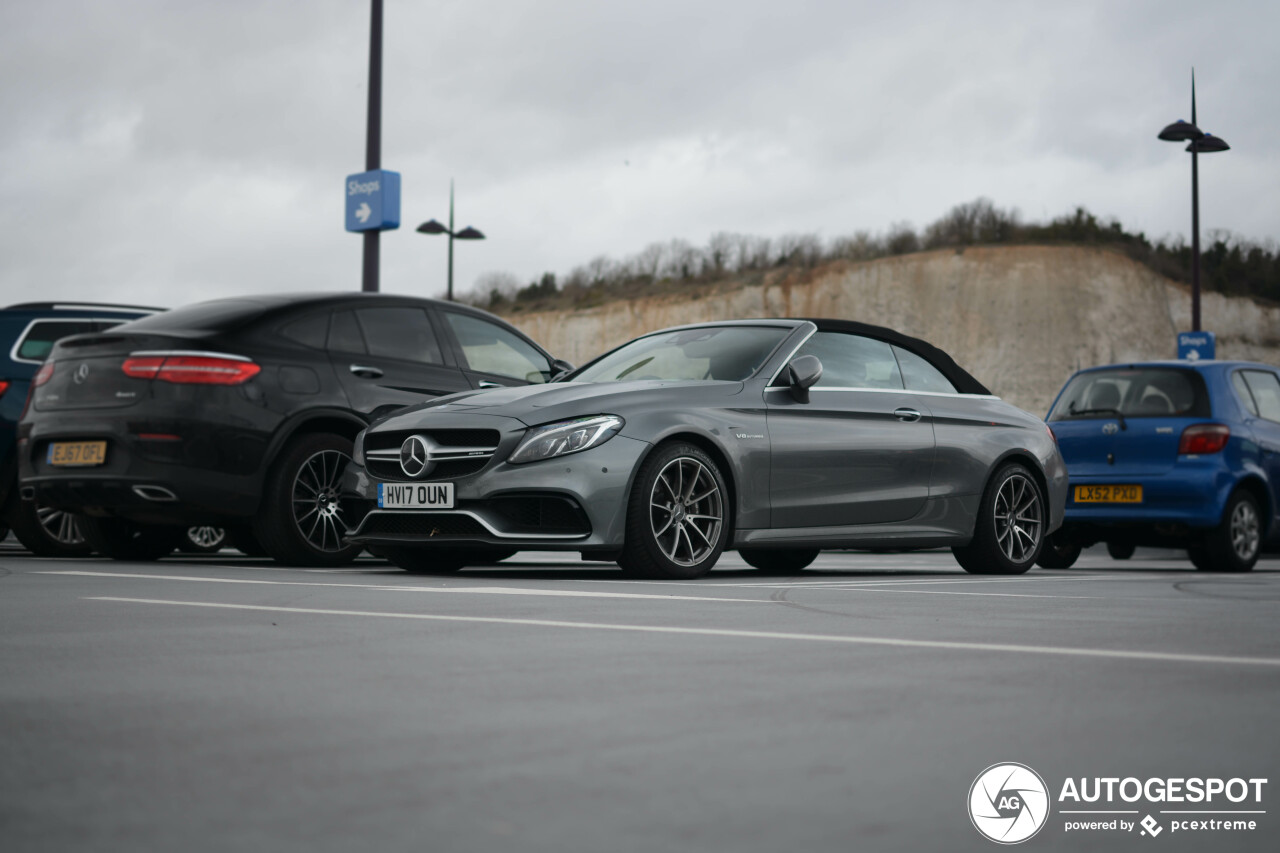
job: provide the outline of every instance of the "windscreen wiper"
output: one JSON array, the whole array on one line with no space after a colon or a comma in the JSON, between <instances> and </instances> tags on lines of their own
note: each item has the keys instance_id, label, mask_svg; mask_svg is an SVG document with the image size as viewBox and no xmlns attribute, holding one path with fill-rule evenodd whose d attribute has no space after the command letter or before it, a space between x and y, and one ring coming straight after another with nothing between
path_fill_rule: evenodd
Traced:
<instances>
[{"instance_id":1,"label":"windscreen wiper","mask_svg":"<svg viewBox=\"0 0 1280 853\"><path fill-rule=\"evenodd\" d=\"M1070 407L1067 412L1072 415L1101 414L1113 414L1117 419L1122 430L1127 430L1127 425L1124 417L1120 410L1116 408L1097 408L1077 409Z\"/></svg>"}]
</instances>

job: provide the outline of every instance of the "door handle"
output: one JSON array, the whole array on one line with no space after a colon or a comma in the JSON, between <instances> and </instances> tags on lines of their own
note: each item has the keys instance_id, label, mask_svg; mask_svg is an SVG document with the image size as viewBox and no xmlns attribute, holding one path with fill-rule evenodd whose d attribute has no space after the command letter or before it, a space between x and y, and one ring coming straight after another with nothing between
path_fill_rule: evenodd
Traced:
<instances>
[{"instance_id":1,"label":"door handle","mask_svg":"<svg viewBox=\"0 0 1280 853\"><path fill-rule=\"evenodd\" d=\"M921 418L921 413L913 409L903 407L895 410L894 415L901 421L909 423L918 422Z\"/></svg>"},{"instance_id":2,"label":"door handle","mask_svg":"<svg viewBox=\"0 0 1280 853\"><path fill-rule=\"evenodd\" d=\"M383 371L377 367L352 364L348 367L351 373L361 378L379 378L383 376Z\"/></svg>"},{"instance_id":3,"label":"door handle","mask_svg":"<svg viewBox=\"0 0 1280 853\"><path fill-rule=\"evenodd\" d=\"M503 388L508 386L503 385L500 383L489 381L480 381L477 386L481 389Z\"/></svg>"}]
</instances>

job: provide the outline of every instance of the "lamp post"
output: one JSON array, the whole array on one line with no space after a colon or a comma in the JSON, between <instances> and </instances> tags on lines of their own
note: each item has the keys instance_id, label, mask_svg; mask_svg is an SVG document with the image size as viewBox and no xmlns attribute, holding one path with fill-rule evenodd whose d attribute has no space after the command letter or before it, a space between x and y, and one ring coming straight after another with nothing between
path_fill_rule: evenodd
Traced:
<instances>
[{"instance_id":1,"label":"lamp post","mask_svg":"<svg viewBox=\"0 0 1280 853\"><path fill-rule=\"evenodd\" d=\"M1229 146L1223 139L1204 132L1196 125L1196 106L1193 68L1191 95L1191 122L1180 120L1165 127L1158 135L1159 139L1172 142L1187 142L1186 151L1192 154L1192 331L1201 331L1200 294L1200 255L1198 189L1198 154L1230 150Z\"/></svg>"},{"instance_id":2,"label":"lamp post","mask_svg":"<svg viewBox=\"0 0 1280 853\"><path fill-rule=\"evenodd\" d=\"M415 229L419 233L434 235L444 233L449 235L448 252L448 270L446 299L453 302L453 243L454 239L463 240L480 240L485 239L484 234L475 228L468 226L461 231L455 232L454 227L454 187L452 179L450 185L450 200L449 221L448 228L432 218Z\"/></svg>"}]
</instances>

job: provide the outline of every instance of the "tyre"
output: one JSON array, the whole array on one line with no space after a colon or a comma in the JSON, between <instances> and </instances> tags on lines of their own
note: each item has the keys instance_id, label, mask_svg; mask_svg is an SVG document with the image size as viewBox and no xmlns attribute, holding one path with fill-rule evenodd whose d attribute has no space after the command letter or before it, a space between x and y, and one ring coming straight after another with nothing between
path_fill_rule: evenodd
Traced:
<instances>
[{"instance_id":1,"label":"tyre","mask_svg":"<svg viewBox=\"0 0 1280 853\"><path fill-rule=\"evenodd\" d=\"M179 550L189 553L216 553L229 543L226 529L205 525L187 528L185 539L179 543Z\"/></svg>"},{"instance_id":2,"label":"tyre","mask_svg":"<svg viewBox=\"0 0 1280 853\"><path fill-rule=\"evenodd\" d=\"M434 548L419 548L386 546L379 546L379 551L389 562L411 574L430 575L443 575L456 573L478 557L481 552L477 552L469 558L466 551Z\"/></svg>"},{"instance_id":3,"label":"tyre","mask_svg":"<svg viewBox=\"0 0 1280 853\"><path fill-rule=\"evenodd\" d=\"M629 574L646 577L690 579L704 575L714 566L723 550L729 536L729 501L725 481L714 460L700 448L683 442L673 442L656 448L640 467L629 502L624 546L619 562Z\"/></svg>"},{"instance_id":4,"label":"tyre","mask_svg":"<svg viewBox=\"0 0 1280 853\"><path fill-rule=\"evenodd\" d=\"M1137 547L1132 543L1128 542L1122 541L1108 541L1106 544L1106 549L1111 558L1117 560L1127 560L1131 558Z\"/></svg>"},{"instance_id":5,"label":"tyre","mask_svg":"<svg viewBox=\"0 0 1280 853\"><path fill-rule=\"evenodd\" d=\"M39 505L32 500L17 501L9 520L13 532L21 544L35 555L49 557L83 557L92 553L93 548L86 538L82 527L83 517L76 514Z\"/></svg>"},{"instance_id":6,"label":"tyre","mask_svg":"<svg viewBox=\"0 0 1280 853\"><path fill-rule=\"evenodd\" d=\"M361 551L361 545L347 544L343 538L347 526L339 499L341 478L352 451L352 440L333 434L316 433L299 436L281 452L266 479L262 505L252 524L253 536L269 556L286 565L301 566L334 567L350 564Z\"/></svg>"},{"instance_id":7,"label":"tyre","mask_svg":"<svg viewBox=\"0 0 1280 853\"><path fill-rule=\"evenodd\" d=\"M264 557L268 556L266 551L256 539L249 524L243 524L226 529L229 543L243 554L252 557Z\"/></svg>"},{"instance_id":8,"label":"tyre","mask_svg":"<svg viewBox=\"0 0 1280 853\"><path fill-rule=\"evenodd\" d=\"M1024 573L1034 565L1042 549L1045 528L1046 506L1039 487L1030 471L1020 463L1010 463L1000 468L988 483L980 505L973 537L969 545L953 548L953 553L962 567L969 573L1008 575Z\"/></svg>"},{"instance_id":9,"label":"tyre","mask_svg":"<svg viewBox=\"0 0 1280 853\"><path fill-rule=\"evenodd\" d=\"M81 526L85 536L94 549L102 555L115 560L145 562L155 561L171 553L187 535L184 527L143 524L120 518L95 518L86 516L81 518Z\"/></svg>"},{"instance_id":10,"label":"tyre","mask_svg":"<svg viewBox=\"0 0 1280 853\"><path fill-rule=\"evenodd\" d=\"M1232 572L1246 572L1252 570L1261 552L1262 523L1256 500L1249 491L1237 490L1228 500L1221 523L1204 537L1201 546L1190 549L1191 560L1201 571Z\"/></svg>"},{"instance_id":11,"label":"tyre","mask_svg":"<svg viewBox=\"0 0 1280 853\"><path fill-rule=\"evenodd\" d=\"M1082 551L1082 547L1078 540L1068 531L1064 528L1060 528L1045 539L1036 564L1047 569L1066 569L1071 567L1078 559Z\"/></svg>"},{"instance_id":12,"label":"tyre","mask_svg":"<svg viewBox=\"0 0 1280 853\"><path fill-rule=\"evenodd\" d=\"M813 562L820 553L818 549L788 549L784 550L764 549L738 549L739 556L749 565L763 572L770 573L788 574L801 571Z\"/></svg>"}]
</instances>

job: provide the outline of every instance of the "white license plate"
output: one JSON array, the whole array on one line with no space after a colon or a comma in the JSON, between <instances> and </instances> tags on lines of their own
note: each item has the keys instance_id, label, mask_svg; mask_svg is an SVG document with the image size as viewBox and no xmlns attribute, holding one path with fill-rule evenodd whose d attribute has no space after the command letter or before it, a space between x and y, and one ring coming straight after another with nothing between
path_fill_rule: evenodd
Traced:
<instances>
[{"instance_id":1,"label":"white license plate","mask_svg":"<svg viewBox=\"0 0 1280 853\"><path fill-rule=\"evenodd\" d=\"M450 509L454 507L454 483L429 483L415 484L393 483L379 483L377 487L377 500L379 508L410 509Z\"/></svg>"}]
</instances>

